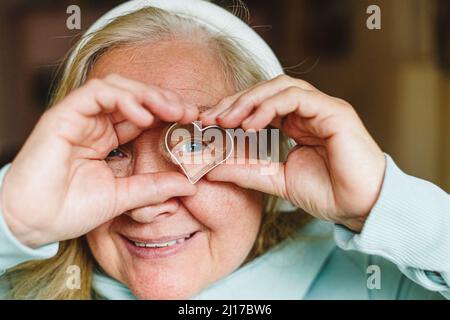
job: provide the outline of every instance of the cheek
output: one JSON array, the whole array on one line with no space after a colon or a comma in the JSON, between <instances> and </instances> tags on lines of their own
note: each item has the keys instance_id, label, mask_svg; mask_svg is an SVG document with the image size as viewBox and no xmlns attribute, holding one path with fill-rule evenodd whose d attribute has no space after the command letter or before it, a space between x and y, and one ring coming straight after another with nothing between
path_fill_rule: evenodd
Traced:
<instances>
[{"instance_id":1,"label":"cheek","mask_svg":"<svg viewBox=\"0 0 450 320\"><path fill-rule=\"evenodd\" d=\"M183 200L184 204L197 221L203 224L210 234L210 243L212 248L217 252L221 252L227 255L236 255L238 259L243 259L242 256L246 257L253 245L260 227L262 212L262 194L252 191L240 188L232 184L226 183L209 182L205 180L202 180L197 183L198 191L196 195Z\"/></svg>"},{"instance_id":2,"label":"cheek","mask_svg":"<svg viewBox=\"0 0 450 320\"><path fill-rule=\"evenodd\" d=\"M122 277L121 266L121 261L120 256L115 244L111 233L110 232L110 227L113 221L109 221L93 230L86 235L86 239L91 252L97 262L106 272L108 274L121 281L123 281Z\"/></svg>"}]
</instances>

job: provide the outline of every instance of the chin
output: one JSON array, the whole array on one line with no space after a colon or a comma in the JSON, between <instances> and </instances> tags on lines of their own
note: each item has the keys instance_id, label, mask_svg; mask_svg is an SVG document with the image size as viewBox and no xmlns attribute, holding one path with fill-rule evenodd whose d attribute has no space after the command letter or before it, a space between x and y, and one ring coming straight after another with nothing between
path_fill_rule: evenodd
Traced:
<instances>
[{"instance_id":1,"label":"chin","mask_svg":"<svg viewBox=\"0 0 450 320\"><path fill-rule=\"evenodd\" d=\"M183 300L192 298L204 288L198 284L199 279L199 275L193 276L186 276L181 274L173 275L162 274L160 275L145 275L131 279L128 285L129 288L136 297L141 300Z\"/></svg>"}]
</instances>

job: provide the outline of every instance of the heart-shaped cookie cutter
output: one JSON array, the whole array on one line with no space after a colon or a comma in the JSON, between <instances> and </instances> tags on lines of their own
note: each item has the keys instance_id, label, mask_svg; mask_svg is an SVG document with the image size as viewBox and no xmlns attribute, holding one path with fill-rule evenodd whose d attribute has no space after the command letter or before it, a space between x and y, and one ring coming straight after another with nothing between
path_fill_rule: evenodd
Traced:
<instances>
[{"instance_id":1,"label":"heart-shaped cookie cutter","mask_svg":"<svg viewBox=\"0 0 450 320\"><path fill-rule=\"evenodd\" d=\"M173 123L167 130L165 135L164 142L166 150L170 156L171 160L179 166L190 182L192 184L197 183L202 177L215 168L229 159L233 152L234 146L234 141L232 135L225 129L217 125L212 125L202 128L200 124L199 126L197 121L190 123L194 126L194 130L198 130L201 134L202 133L210 129L216 128L225 133L227 138L226 149L225 157L221 160L217 162L214 159L214 164L209 163L200 170L205 170L200 175L193 177L182 162L173 154L168 142L169 136L175 126L182 126L177 123Z\"/></svg>"}]
</instances>

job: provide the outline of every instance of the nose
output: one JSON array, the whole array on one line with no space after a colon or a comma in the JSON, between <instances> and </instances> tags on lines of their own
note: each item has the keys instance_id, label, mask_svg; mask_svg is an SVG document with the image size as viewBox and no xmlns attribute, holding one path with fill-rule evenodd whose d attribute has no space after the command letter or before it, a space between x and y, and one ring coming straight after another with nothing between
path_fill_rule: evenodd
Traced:
<instances>
[{"instance_id":1,"label":"nose","mask_svg":"<svg viewBox=\"0 0 450 320\"><path fill-rule=\"evenodd\" d=\"M179 207L179 200L176 198L171 198L165 202L160 204L149 206L144 207L132 210L126 214L131 217L134 221L141 223L148 223L156 221L162 219L167 218L176 213L176 212Z\"/></svg>"},{"instance_id":2,"label":"nose","mask_svg":"<svg viewBox=\"0 0 450 320\"><path fill-rule=\"evenodd\" d=\"M133 143L133 160L132 174L136 175L139 174L174 171L178 171L178 167L174 164L166 159L162 154L161 147L160 130L152 130L152 129L139 136ZM181 204L174 193L174 198L169 198L166 202L134 209L128 212L127 215L137 222L142 223L149 223L156 220L168 217L174 214Z\"/></svg>"}]
</instances>

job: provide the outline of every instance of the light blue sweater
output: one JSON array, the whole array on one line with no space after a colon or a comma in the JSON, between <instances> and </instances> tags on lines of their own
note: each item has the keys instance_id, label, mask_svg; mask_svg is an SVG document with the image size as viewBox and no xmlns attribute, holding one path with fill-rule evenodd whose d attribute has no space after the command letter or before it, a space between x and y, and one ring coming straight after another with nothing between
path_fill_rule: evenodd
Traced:
<instances>
[{"instance_id":1,"label":"light blue sweater","mask_svg":"<svg viewBox=\"0 0 450 320\"><path fill-rule=\"evenodd\" d=\"M360 234L356 234L341 226L316 220L300 231L295 239L286 241L264 255L245 265L197 295L193 299L439 299L450 298L450 196L432 183L404 174L387 155L387 167L381 194ZM6 225L0 211L0 273L25 261L51 258L58 251L58 243L53 243L34 250L25 246L13 236ZM96 271L93 281L93 289L103 297L110 299L136 299L127 287L104 274ZM8 168L4 167L0 174L0 185ZM7 288L0 288L0 295L7 292Z\"/></svg>"}]
</instances>

